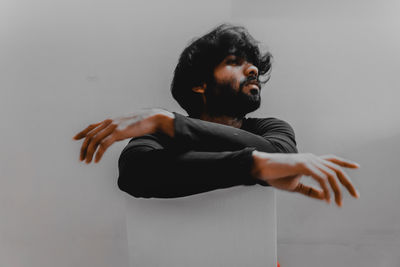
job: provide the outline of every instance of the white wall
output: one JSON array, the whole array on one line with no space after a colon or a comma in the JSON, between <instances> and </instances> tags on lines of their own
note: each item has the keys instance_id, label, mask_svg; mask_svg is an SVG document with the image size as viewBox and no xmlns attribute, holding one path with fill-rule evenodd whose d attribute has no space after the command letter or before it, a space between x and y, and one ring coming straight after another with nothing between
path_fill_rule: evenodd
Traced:
<instances>
[{"instance_id":1,"label":"white wall","mask_svg":"<svg viewBox=\"0 0 400 267\"><path fill-rule=\"evenodd\" d=\"M262 107L254 115L279 117L290 122L295 129L300 150L318 154L333 153L358 161L362 166L359 171L348 171L362 196L358 201L344 193L344 206L340 208L293 194L277 191L278 213L278 259L282 266L398 266L400 242L399 176L397 172L400 129L398 100L400 56L399 50L400 4L396 0L340 1L277 1L178 1L96 1L92 0L58 1L5 0L0 3L0 115L1 122L0 155L0 266L128 266L128 256L123 193L116 188L118 155L127 142L120 142L107 151L101 163L87 166L78 161L80 143L72 141L72 136L87 124L146 107L156 106L182 112L169 94L169 84L179 54L190 39L203 34L220 22L229 21L244 24L256 38L267 44L276 59L271 80L264 90Z\"/></svg>"},{"instance_id":2,"label":"white wall","mask_svg":"<svg viewBox=\"0 0 400 267\"><path fill-rule=\"evenodd\" d=\"M254 1L252 6L234 0L233 12L239 22L245 23L253 33L267 43L276 59L271 80L263 94L263 107L256 115L266 114L287 119L294 126L300 151L321 154L332 153L355 160L361 164L361 170L347 172L362 195L358 201L345 192L342 208L281 191L277 195L278 229L278 259L282 266L322 266L326 267L341 266L400 266L400 207L400 181L397 167L400 163L398 153L400 146L400 108L399 104L400 90L399 72L400 68L400 1L321 1L307 0L300 3L296 1ZM250 9L255 11L251 17Z\"/></svg>"}]
</instances>

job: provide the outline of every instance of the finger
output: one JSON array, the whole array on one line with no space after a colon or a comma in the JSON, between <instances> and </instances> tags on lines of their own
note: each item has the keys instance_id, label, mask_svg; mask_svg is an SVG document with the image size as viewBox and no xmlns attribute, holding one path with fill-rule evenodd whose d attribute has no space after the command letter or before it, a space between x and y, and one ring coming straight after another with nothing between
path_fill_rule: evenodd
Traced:
<instances>
[{"instance_id":1,"label":"finger","mask_svg":"<svg viewBox=\"0 0 400 267\"><path fill-rule=\"evenodd\" d=\"M330 204L330 192L326 183L326 178L327 180L326 174L325 174L322 172L316 167L310 163L308 163L303 166L307 169L304 170L304 174L308 175L312 177L319 182L320 185L324 192L325 198L328 204L329 202Z\"/></svg>"},{"instance_id":2,"label":"finger","mask_svg":"<svg viewBox=\"0 0 400 267\"><path fill-rule=\"evenodd\" d=\"M115 141L115 139L110 136L106 138L101 142L100 141L99 147L96 154L95 159L95 163L99 162L102 157L102 156L108 147L112 145Z\"/></svg>"},{"instance_id":3,"label":"finger","mask_svg":"<svg viewBox=\"0 0 400 267\"><path fill-rule=\"evenodd\" d=\"M91 130L95 128L103 122L99 122L99 123L89 125L89 126L82 131L76 134L73 138L74 140L78 140L81 139L86 136L87 133L91 131Z\"/></svg>"},{"instance_id":4,"label":"finger","mask_svg":"<svg viewBox=\"0 0 400 267\"><path fill-rule=\"evenodd\" d=\"M301 183L300 182L294 191L298 192L307 196L318 199L323 200L325 199L325 196L324 191L322 191L310 186L307 186Z\"/></svg>"},{"instance_id":5,"label":"finger","mask_svg":"<svg viewBox=\"0 0 400 267\"><path fill-rule=\"evenodd\" d=\"M99 143L106 137L112 133L114 133L113 132L117 126L116 124L109 124L106 128L97 134L95 136L90 142L90 143L87 149L86 156L86 163L90 163Z\"/></svg>"},{"instance_id":6,"label":"finger","mask_svg":"<svg viewBox=\"0 0 400 267\"><path fill-rule=\"evenodd\" d=\"M340 207L342 206L342 193L339 185L337 181L338 179L336 172L321 162L317 160L313 160L313 163L322 171L327 175L328 179L329 182L334 192L335 196L335 200L336 204Z\"/></svg>"},{"instance_id":7,"label":"finger","mask_svg":"<svg viewBox=\"0 0 400 267\"><path fill-rule=\"evenodd\" d=\"M328 160L319 159L325 164L325 165L333 170L337 173L337 177L338 177L340 181L354 198L359 198L359 194L358 192L353 185L350 178L342 168L336 164L331 162Z\"/></svg>"},{"instance_id":8,"label":"finger","mask_svg":"<svg viewBox=\"0 0 400 267\"><path fill-rule=\"evenodd\" d=\"M322 155L324 156L320 156L320 158L331 161L332 162L338 165L348 168L359 168L360 166L359 164L353 161L348 160L337 156L335 155Z\"/></svg>"},{"instance_id":9,"label":"finger","mask_svg":"<svg viewBox=\"0 0 400 267\"><path fill-rule=\"evenodd\" d=\"M80 160L82 161L85 159L86 155L87 148L92 138L100 131L106 127L111 123L111 120L105 120L100 126L94 129L87 134L86 133L86 137L83 143L82 144L80 154Z\"/></svg>"}]
</instances>

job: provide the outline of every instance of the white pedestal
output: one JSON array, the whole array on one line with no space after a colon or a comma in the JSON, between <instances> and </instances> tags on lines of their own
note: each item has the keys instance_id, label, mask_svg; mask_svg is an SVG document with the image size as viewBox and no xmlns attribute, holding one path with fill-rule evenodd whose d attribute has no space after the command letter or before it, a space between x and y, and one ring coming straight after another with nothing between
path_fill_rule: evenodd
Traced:
<instances>
[{"instance_id":1,"label":"white pedestal","mask_svg":"<svg viewBox=\"0 0 400 267\"><path fill-rule=\"evenodd\" d=\"M277 256L276 251L276 215L275 192L272 187L257 186L239 186L176 199L137 199L127 195L127 226L130 260L130 267L276 267Z\"/></svg>"}]
</instances>

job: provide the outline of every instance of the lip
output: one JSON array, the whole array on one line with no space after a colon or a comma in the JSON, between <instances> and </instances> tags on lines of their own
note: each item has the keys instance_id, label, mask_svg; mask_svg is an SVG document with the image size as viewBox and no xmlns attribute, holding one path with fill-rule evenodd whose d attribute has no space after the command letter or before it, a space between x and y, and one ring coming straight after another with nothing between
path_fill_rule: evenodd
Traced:
<instances>
[{"instance_id":1,"label":"lip","mask_svg":"<svg viewBox=\"0 0 400 267\"><path fill-rule=\"evenodd\" d=\"M247 84L243 87L247 89L245 90L252 95L259 95L260 93L260 89L257 84L253 83L249 83Z\"/></svg>"},{"instance_id":2,"label":"lip","mask_svg":"<svg viewBox=\"0 0 400 267\"><path fill-rule=\"evenodd\" d=\"M247 87L248 87L252 89L254 88L258 90L260 90L259 86L257 84L253 83L249 83L244 86Z\"/></svg>"}]
</instances>

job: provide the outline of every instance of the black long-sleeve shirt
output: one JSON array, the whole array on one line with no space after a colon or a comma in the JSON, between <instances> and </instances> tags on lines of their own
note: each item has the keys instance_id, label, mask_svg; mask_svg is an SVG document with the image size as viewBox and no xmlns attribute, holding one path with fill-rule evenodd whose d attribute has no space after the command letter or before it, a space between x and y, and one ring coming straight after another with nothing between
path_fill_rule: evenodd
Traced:
<instances>
[{"instance_id":1,"label":"black long-sleeve shirt","mask_svg":"<svg viewBox=\"0 0 400 267\"><path fill-rule=\"evenodd\" d=\"M253 162L252 153L255 150L272 153L297 153L294 131L288 123L275 118L244 118L241 129L220 124L187 117L174 112L175 116L174 122L175 134L173 138L161 133L157 133L136 138L132 138L122 152L119 159L119 172L118 185L120 189L135 197L152 198L167 198L182 197L214 190L240 185L252 185L257 184L268 186L266 182L252 177L250 173Z\"/></svg>"}]
</instances>

